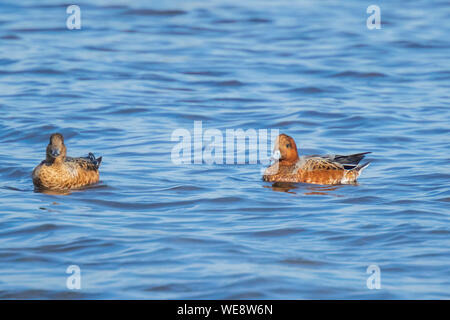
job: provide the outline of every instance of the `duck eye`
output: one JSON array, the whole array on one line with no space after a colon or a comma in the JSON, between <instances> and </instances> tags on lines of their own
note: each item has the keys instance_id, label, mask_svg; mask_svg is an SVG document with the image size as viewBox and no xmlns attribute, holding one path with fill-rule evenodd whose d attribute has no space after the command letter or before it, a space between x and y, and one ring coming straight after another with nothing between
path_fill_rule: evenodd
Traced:
<instances>
[{"instance_id":1,"label":"duck eye","mask_svg":"<svg viewBox=\"0 0 450 320\"><path fill-rule=\"evenodd\" d=\"M290 148L290 144L286 144L286 148Z\"/></svg>"}]
</instances>

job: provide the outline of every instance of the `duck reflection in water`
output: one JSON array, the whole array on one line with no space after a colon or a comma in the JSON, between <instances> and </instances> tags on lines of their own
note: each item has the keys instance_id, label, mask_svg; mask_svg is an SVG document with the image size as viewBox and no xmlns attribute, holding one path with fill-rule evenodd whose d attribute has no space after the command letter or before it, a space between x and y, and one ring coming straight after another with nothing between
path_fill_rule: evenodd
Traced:
<instances>
[{"instance_id":1,"label":"duck reflection in water","mask_svg":"<svg viewBox=\"0 0 450 320\"><path fill-rule=\"evenodd\" d=\"M329 185L325 186L321 185L314 185L299 183L280 182L276 182L269 186L262 186L265 188L270 188L274 191L279 192L285 192L293 194L297 194L298 193L292 190L300 191L304 191L304 195L328 195L338 197L342 196L333 192L344 186L346 185ZM353 185L357 185L356 183Z\"/></svg>"}]
</instances>

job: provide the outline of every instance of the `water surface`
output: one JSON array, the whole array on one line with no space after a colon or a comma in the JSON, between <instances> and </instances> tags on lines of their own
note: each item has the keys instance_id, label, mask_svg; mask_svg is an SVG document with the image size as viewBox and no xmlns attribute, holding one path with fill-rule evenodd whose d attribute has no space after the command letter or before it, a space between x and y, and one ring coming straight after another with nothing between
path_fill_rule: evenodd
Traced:
<instances>
[{"instance_id":1,"label":"water surface","mask_svg":"<svg viewBox=\"0 0 450 320\"><path fill-rule=\"evenodd\" d=\"M67 30L65 1L8 1L0 3L0 259L0 298L189 299L389 299L450 298L449 157L450 10L446 1L377 1L382 11L382 30L367 30L367 3L359 1L136 1L130 2L94 0L76 3L81 7L82 30ZM368 158L373 162L355 186L274 185L261 181L261 165L174 165L170 159L173 129L184 128L192 132L195 121L202 121L204 129L277 129L294 137L302 154L373 152ZM103 157L100 185L65 195L35 193L29 174L43 158L50 133L63 132L70 155L79 156L92 152ZM66 289L67 266L76 264L81 268L82 290ZM381 290L368 290L366 267L374 264L381 268Z\"/></svg>"}]
</instances>

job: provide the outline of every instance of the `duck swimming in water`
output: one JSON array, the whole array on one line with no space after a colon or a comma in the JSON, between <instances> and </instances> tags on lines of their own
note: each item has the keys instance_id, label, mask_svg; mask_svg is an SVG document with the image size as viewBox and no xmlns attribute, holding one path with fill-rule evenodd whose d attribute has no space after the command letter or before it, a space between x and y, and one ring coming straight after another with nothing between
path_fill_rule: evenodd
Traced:
<instances>
[{"instance_id":1,"label":"duck swimming in water","mask_svg":"<svg viewBox=\"0 0 450 320\"><path fill-rule=\"evenodd\" d=\"M285 134L280 134L277 138L275 142L274 152L272 158L276 161L264 171L263 181L274 182L295 182L326 185L341 184L349 184L356 183L357 178L370 162L358 166L358 164L368 152L349 155L333 155L319 156L315 155L299 157L296 144L293 138Z\"/></svg>"},{"instance_id":2,"label":"duck swimming in water","mask_svg":"<svg viewBox=\"0 0 450 320\"><path fill-rule=\"evenodd\" d=\"M91 152L87 157L82 157L74 158L66 156L66 147L64 141L63 134L55 133L51 135L49 143L46 150L46 159L41 162L33 171L32 175L33 183L36 188L55 190L77 189L95 183L99 182L99 173L98 169L103 157L96 158Z\"/></svg>"}]
</instances>

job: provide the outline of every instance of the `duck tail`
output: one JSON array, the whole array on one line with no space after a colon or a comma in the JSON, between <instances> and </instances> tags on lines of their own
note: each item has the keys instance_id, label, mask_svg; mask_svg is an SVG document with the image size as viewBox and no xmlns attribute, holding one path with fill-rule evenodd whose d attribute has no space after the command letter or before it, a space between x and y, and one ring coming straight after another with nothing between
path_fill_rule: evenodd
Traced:
<instances>
[{"instance_id":1,"label":"duck tail","mask_svg":"<svg viewBox=\"0 0 450 320\"><path fill-rule=\"evenodd\" d=\"M95 165L96 169L98 169L101 163L102 159L102 157L98 157L97 159L93 153L89 153L87 158L89 159L91 163Z\"/></svg>"},{"instance_id":2,"label":"duck tail","mask_svg":"<svg viewBox=\"0 0 450 320\"><path fill-rule=\"evenodd\" d=\"M368 162L362 165L359 165L351 169L347 170L345 174L341 183L356 183L357 178L358 178L361 173L370 163L371 162Z\"/></svg>"},{"instance_id":3,"label":"duck tail","mask_svg":"<svg viewBox=\"0 0 450 320\"><path fill-rule=\"evenodd\" d=\"M366 164L356 166L353 170L354 170L359 173L357 174L360 175L365 168L369 166L371 162L370 161L368 162L364 163Z\"/></svg>"},{"instance_id":4,"label":"duck tail","mask_svg":"<svg viewBox=\"0 0 450 320\"><path fill-rule=\"evenodd\" d=\"M100 157L96 159L96 161L97 169L99 167L102 161L102 157Z\"/></svg>"}]
</instances>

